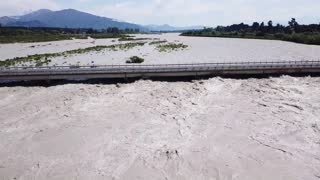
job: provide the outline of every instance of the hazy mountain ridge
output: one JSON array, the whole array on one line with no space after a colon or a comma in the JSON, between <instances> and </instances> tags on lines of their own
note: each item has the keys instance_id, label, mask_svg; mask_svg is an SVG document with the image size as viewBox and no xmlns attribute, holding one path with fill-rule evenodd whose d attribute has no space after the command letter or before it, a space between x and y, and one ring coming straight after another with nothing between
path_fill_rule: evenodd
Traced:
<instances>
[{"instance_id":1,"label":"hazy mountain ridge","mask_svg":"<svg viewBox=\"0 0 320 180\"><path fill-rule=\"evenodd\" d=\"M12 23L16 22L17 20L11 17L5 16L4 17L0 17L0 24L2 24L4 26L9 24Z\"/></svg>"},{"instance_id":2,"label":"hazy mountain ridge","mask_svg":"<svg viewBox=\"0 0 320 180\"><path fill-rule=\"evenodd\" d=\"M122 29L128 28L132 29L136 29L145 30L145 28L139 25L131 23L124 22L120 22L109 18L97 16L88 13L82 12L72 9L68 9L57 11L53 11L45 9L43 9L21 16L17 16L16 18L8 17L0 17L0 24L3 26L13 26L36 27L47 27L70 28L86 28L101 29L105 29L111 27L116 27Z\"/></svg>"},{"instance_id":3,"label":"hazy mountain ridge","mask_svg":"<svg viewBox=\"0 0 320 180\"><path fill-rule=\"evenodd\" d=\"M3 26L8 26L31 27L42 27L65 28L85 28L102 29L106 29L110 27L116 27L122 29L127 29L125 28L134 29L139 29L142 31L181 31L188 30L203 29L203 26L177 27L171 26L167 24L161 25L148 25L144 26L132 23L122 22L110 18L93 15L85 12L78 11L73 9L68 9L57 11L53 11L46 9L41 9L25 15L8 17L9 16L0 17L0 24Z\"/></svg>"}]
</instances>

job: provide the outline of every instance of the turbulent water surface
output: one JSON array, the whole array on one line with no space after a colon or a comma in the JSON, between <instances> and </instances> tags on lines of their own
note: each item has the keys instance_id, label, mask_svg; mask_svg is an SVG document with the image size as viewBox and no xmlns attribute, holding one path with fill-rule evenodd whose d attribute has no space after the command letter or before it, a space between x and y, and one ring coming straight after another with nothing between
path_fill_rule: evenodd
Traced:
<instances>
[{"instance_id":1,"label":"turbulent water surface","mask_svg":"<svg viewBox=\"0 0 320 180\"><path fill-rule=\"evenodd\" d=\"M212 179L229 180L233 179L248 180L266 179L315 180L320 179L320 78L295 78L286 76L281 78L239 80L215 78L191 82L163 82L141 81L130 84L106 85L71 84L48 87L0 87L0 179L84 179L171 179Z\"/></svg>"}]
</instances>

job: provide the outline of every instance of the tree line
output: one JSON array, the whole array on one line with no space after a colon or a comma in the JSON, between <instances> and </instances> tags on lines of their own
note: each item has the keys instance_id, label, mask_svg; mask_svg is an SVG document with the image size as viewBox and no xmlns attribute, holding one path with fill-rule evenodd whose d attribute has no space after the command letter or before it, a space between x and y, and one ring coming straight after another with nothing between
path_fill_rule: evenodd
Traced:
<instances>
[{"instance_id":1,"label":"tree line","mask_svg":"<svg viewBox=\"0 0 320 180\"><path fill-rule=\"evenodd\" d=\"M44 42L48 41L67 40L75 38L78 39L85 39L91 37L96 39L103 38L120 38L126 36L126 34L137 33L139 32L139 29L120 29L115 27L111 27L106 29L99 30L88 28L90 29L82 28L59 28L37 27L0 27L0 43L4 43L27 42Z\"/></svg>"},{"instance_id":2,"label":"tree line","mask_svg":"<svg viewBox=\"0 0 320 180\"><path fill-rule=\"evenodd\" d=\"M287 26L279 24L274 25L273 21L271 20L266 23L262 22L261 23L257 22L253 22L252 25L242 23L238 24L234 24L229 26L218 26L215 28L205 28L201 30L189 31L182 33L182 35L187 36L193 36L224 37L247 38L271 39L275 39L295 42L309 44L315 44L320 45L320 23L318 24L300 25L294 17L289 22Z\"/></svg>"},{"instance_id":3,"label":"tree line","mask_svg":"<svg viewBox=\"0 0 320 180\"><path fill-rule=\"evenodd\" d=\"M132 33L136 33L140 32L140 29L134 29L128 28L122 29L115 27L111 27L104 29L99 30L90 28L61 28L41 27L9 27L1 26L1 23L0 25L0 35L18 33L22 33L27 31L30 32L42 32L56 34L97 34L106 33L121 34L119 33L125 34Z\"/></svg>"},{"instance_id":4,"label":"tree line","mask_svg":"<svg viewBox=\"0 0 320 180\"><path fill-rule=\"evenodd\" d=\"M251 26L247 24L242 23L224 27L225 26L218 26L215 31L222 32L235 32L233 31L240 32L252 32L273 33L283 33L290 34L295 33L316 32L320 32L320 24L301 25L297 22L295 18L293 18L289 21L287 26L286 26L279 24L274 25L272 20L268 21L266 25L264 22L258 23L259 22L254 22Z\"/></svg>"}]
</instances>

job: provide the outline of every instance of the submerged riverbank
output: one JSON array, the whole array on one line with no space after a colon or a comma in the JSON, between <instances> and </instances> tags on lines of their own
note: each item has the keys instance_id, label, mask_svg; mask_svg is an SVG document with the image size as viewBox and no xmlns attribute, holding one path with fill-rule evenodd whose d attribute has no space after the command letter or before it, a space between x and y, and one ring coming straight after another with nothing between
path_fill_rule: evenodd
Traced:
<instances>
[{"instance_id":1,"label":"submerged riverbank","mask_svg":"<svg viewBox=\"0 0 320 180\"><path fill-rule=\"evenodd\" d=\"M82 39L62 41L58 41L47 43L21 43L0 45L0 59L7 65L12 63L6 61L14 60L18 62L18 66L24 65L28 66L33 65L37 65L38 59L43 59L39 65L60 66L73 66L112 65L125 64L132 57L137 56L144 59L143 64L165 64L206 63L229 62L246 62L275 61L286 61L319 60L320 54L320 46L305 45L281 41L265 40L222 38L198 37L186 37L174 33L170 34L135 34L135 39L143 39L138 41L119 41L116 39ZM102 49L101 47L119 47L123 44L138 44L143 43L143 45L130 48L111 50L107 48ZM172 48L177 46L182 48Z\"/></svg>"}]
</instances>

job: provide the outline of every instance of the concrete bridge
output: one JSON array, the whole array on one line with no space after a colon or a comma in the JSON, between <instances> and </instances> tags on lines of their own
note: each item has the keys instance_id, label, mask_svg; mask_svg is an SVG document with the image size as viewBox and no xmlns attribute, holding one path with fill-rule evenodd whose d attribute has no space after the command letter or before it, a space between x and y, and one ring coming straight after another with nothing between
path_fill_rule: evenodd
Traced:
<instances>
[{"instance_id":1,"label":"concrete bridge","mask_svg":"<svg viewBox=\"0 0 320 180\"><path fill-rule=\"evenodd\" d=\"M166 64L144 65L110 65L88 66L58 66L36 67L0 67L0 80L43 80L66 79L91 79L102 78L106 79L127 78L143 78L166 77L214 76L221 76L232 75L236 76L241 75L270 75L293 74L309 74L320 73L320 60L318 61L288 61L266 62L240 62L218 63L179 64Z\"/></svg>"}]
</instances>

